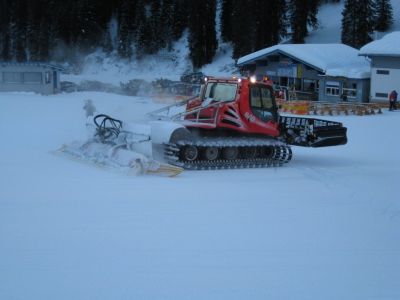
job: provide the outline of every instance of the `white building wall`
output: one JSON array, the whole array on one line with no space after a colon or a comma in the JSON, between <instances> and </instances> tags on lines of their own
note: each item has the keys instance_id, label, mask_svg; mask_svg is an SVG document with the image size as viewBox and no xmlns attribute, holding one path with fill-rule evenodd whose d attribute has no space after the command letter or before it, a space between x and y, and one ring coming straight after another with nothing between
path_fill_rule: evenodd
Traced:
<instances>
[{"instance_id":1,"label":"white building wall","mask_svg":"<svg viewBox=\"0 0 400 300\"><path fill-rule=\"evenodd\" d=\"M371 93L370 93L372 101L388 101L388 97L389 93L393 90L397 90L398 93L400 93L400 69L381 68L371 68ZM383 72L381 71L387 71L389 74L378 74Z\"/></svg>"}]
</instances>

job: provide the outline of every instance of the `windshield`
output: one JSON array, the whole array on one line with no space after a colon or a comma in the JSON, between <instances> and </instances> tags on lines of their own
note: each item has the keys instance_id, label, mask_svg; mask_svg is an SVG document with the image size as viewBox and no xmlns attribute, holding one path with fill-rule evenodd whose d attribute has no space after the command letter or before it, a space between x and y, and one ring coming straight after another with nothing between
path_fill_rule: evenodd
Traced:
<instances>
[{"instance_id":1,"label":"windshield","mask_svg":"<svg viewBox=\"0 0 400 300\"><path fill-rule=\"evenodd\" d=\"M208 83L207 86L205 94L204 99L210 99L214 101L232 101L235 99L237 87L237 84L229 83Z\"/></svg>"}]
</instances>

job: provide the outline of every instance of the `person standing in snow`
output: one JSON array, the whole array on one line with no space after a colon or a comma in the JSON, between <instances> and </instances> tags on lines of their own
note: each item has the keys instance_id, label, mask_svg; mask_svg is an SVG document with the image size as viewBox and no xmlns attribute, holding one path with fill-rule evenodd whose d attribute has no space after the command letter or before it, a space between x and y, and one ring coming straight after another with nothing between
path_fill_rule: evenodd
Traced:
<instances>
[{"instance_id":1,"label":"person standing in snow","mask_svg":"<svg viewBox=\"0 0 400 300\"><path fill-rule=\"evenodd\" d=\"M396 90L394 90L390 93L389 98L389 109L390 111L397 110L397 94Z\"/></svg>"},{"instance_id":2,"label":"person standing in snow","mask_svg":"<svg viewBox=\"0 0 400 300\"><path fill-rule=\"evenodd\" d=\"M85 109L86 118L87 118L94 115L94 113L96 110L95 106L93 104L91 99L87 99L86 101L85 99L85 105L83 107L84 111Z\"/></svg>"},{"instance_id":3,"label":"person standing in snow","mask_svg":"<svg viewBox=\"0 0 400 300\"><path fill-rule=\"evenodd\" d=\"M85 111L86 121L86 125L88 138L90 138L93 136L94 136L96 130L95 129L93 122L93 117L96 111L96 108L92 102L92 100L91 99L87 99L83 102L85 103L83 107L84 111Z\"/></svg>"}]
</instances>

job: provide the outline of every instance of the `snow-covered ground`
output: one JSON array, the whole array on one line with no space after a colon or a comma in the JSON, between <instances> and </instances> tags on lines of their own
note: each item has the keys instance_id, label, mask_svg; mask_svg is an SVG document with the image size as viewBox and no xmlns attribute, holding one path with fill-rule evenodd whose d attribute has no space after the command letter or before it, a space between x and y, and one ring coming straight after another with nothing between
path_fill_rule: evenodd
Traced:
<instances>
[{"instance_id":1,"label":"snow-covered ground","mask_svg":"<svg viewBox=\"0 0 400 300\"><path fill-rule=\"evenodd\" d=\"M294 160L282 168L209 171L186 171L175 178L152 176L129 176L93 167L53 155L52 151L65 143L85 136L83 100L91 98L98 110L128 120L143 120L143 113L161 106L146 98L120 96L102 93L79 93L44 96L26 93L0 93L0 135L2 139L0 150L0 299L257 299L400 299L400 200L399 193L400 163L398 129L400 112L387 112L373 116L337 116L328 118L344 122L348 129L349 143L344 146L321 149L294 148Z\"/></svg>"},{"instance_id":2,"label":"snow-covered ground","mask_svg":"<svg viewBox=\"0 0 400 300\"><path fill-rule=\"evenodd\" d=\"M400 163L398 131L400 112L385 112L381 115L324 117L343 122L348 128L349 143L344 146L321 149L294 148L294 160L280 168L212 171L186 171L175 178L155 176L129 176L79 163L53 154L61 145L86 136L83 102L91 98L99 111L129 121L145 121L144 113L162 106L148 98L88 92L43 96L27 93L0 93L0 242L0 299L228 299L400 299L400 208L399 193ZM175 46L175 51L132 63L121 61L96 53L89 57L81 75L63 76L61 80L96 80L116 84L136 78L152 81L158 78L177 79L189 66L184 36ZM327 4L320 9L319 18L322 26L307 39L308 43L340 43L340 25L342 4ZM233 70L230 45L222 45L213 64L203 67L205 74L228 76ZM400 1L392 0L395 23L392 30L400 30Z\"/></svg>"}]
</instances>

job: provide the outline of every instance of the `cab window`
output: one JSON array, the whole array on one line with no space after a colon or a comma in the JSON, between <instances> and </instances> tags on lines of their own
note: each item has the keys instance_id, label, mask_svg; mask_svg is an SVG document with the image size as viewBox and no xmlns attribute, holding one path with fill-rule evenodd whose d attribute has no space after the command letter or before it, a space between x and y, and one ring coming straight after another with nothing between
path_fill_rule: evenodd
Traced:
<instances>
[{"instance_id":1,"label":"cab window","mask_svg":"<svg viewBox=\"0 0 400 300\"><path fill-rule=\"evenodd\" d=\"M204 99L210 99L213 101L232 101L234 100L236 95L237 86L236 84L226 83L208 83L207 86L205 94Z\"/></svg>"},{"instance_id":2,"label":"cab window","mask_svg":"<svg viewBox=\"0 0 400 300\"><path fill-rule=\"evenodd\" d=\"M275 109L271 89L265 87L255 86L250 87L250 106L252 111L255 116L263 121L268 121L274 119Z\"/></svg>"}]
</instances>

